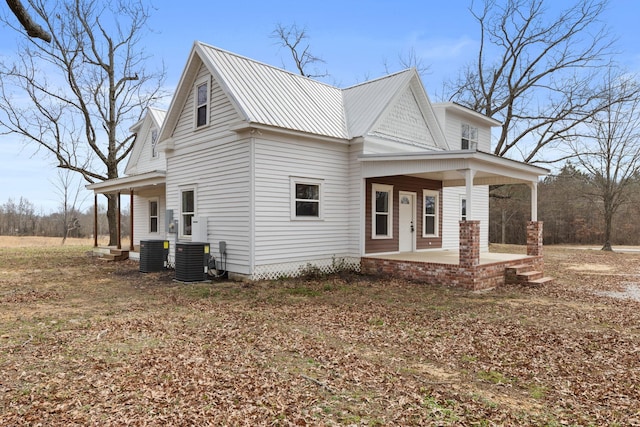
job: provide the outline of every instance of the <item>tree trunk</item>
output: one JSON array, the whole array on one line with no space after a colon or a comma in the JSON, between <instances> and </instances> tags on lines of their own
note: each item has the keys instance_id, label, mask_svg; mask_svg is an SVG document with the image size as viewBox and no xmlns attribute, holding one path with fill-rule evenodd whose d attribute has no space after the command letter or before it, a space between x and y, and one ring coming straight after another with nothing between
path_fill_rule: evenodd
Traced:
<instances>
[{"instance_id":1,"label":"tree trunk","mask_svg":"<svg viewBox=\"0 0 640 427\"><path fill-rule=\"evenodd\" d=\"M604 240L604 244L601 250L606 251L612 251L611 241L612 219L613 215L609 212L607 208L605 208L605 212L604 217L605 221Z\"/></svg>"},{"instance_id":2,"label":"tree trunk","mask_svg":"<svg viewBox=\"0 0 640 427\"><path fill-rule=\"evenodd\" d=\"M504 244L506 243L506 220L507 222L506 215L506 210L503 208L501 211L501 243Z\"/></svg>"},{"instance_id":3,"label":"tree trunk","mask_svg":"<svg viewBox=\"0 0 640 427\"><path fill-rule=\"evenodd\" d=\"M118 240L117 231L118 230L117 223L117 214L118 204L117 195L111 194L107 194L106 196L108 200L107 207L107 218L109 226L109 241L108 245L113 246L117 245Z\"/></svg>"}]
</instances>

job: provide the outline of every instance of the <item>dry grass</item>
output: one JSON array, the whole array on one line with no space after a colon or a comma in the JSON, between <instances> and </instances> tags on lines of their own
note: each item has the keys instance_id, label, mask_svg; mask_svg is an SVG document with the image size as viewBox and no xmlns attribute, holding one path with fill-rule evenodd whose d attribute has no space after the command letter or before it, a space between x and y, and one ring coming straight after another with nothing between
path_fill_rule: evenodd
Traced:
<instances>
[{"instance_id":1,"label":"dry grass","mask_svg":"<svg viewBox=\"0 0 640 427\"><path fill-rule=\"evenodd\" d=\"M61 237L26 236L0 236L0 248L12 248L35 247L53 247L63 245ZM94 242L93 238L67 238L63 246L85 246L89 247L93 246ZM108 236L100 236L98 240L98 245L107 245L108 241ZM123 246L128 246L128 240L123 240Z\"/></svg>"},{"instance_id":2,"label":"dry grass","mask_svg":"<svg viewBox=\"0 0 640 427\"><path fill-rule=\"evenodd\" d=\"M536 289L508 288L479 293L433 286L350 276L244 284L227 282L180 284L173 281L171 272L140 274L135 262L104 263L85 255L87 246L0 248L0 425L372 425L640 425L640 369L640 302L606 297L597 292L619 290L640 277L640 255L546 248L547 271L558 278L556 284ZM590 269L575 269L581 265L598 266Z\"/></svg>"}]
</instances>

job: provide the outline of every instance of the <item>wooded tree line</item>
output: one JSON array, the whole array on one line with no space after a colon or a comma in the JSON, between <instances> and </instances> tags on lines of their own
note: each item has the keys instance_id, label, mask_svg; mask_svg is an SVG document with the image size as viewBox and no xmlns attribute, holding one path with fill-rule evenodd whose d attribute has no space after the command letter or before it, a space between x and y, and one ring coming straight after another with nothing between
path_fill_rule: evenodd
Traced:
<instances>
[{"instance_id":1,"label":"wooded tree line","mask_svg":"<svg viewBox=\"0 0 640 427\"><path fill-rule=\"evenodd\" d=\"M46 214L38 210L28 199L21 197L16 200L10 199L0 206L0 235L17 236L31 236L62 237L74 237L87 238L92 237L94 229L94 206L83 212L76 209L67 210L66 215L64 209L54 213ZM109 235L109 227L106 215L106 208L102 205L98 205L98 235ZM127 237L129 228L129 213L124 208L121 216L122 222L122 235Z\"/></svg>"},{"instance_id":2,"label":"wooded tree line","mask_svg":"<svg viewBox=\"0 0 640 427\"><path fill-rule=\"evenodd\" d=\"M585 244L602 245L605 231L603 227L605 211L601 197L599 197L594 179L587 174L578 170L573 164L567 163L558 174L548 176L538 185L538 219L544 222L544 244ZM530 189L524 185L510 185L493 188L490 203L490 242L501 243L526 244L526 224L530 217ZM640 223L634 220L640 213L640 175L636 174L622 196L622 201L612 220L611 245L640 245Z\"/></svg>"}]
</instances>

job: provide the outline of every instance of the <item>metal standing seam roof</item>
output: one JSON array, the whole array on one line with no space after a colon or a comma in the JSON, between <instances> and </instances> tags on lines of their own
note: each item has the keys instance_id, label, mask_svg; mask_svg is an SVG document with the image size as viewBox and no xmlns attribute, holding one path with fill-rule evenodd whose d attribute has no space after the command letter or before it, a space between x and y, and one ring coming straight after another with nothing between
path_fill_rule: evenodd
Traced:
<instances>
[{"instance_id":1,"label":"metal standing seam roof","mask_svg":"<svg viewBox=\"0 0 640 427\"><path fill-rule=\"evenodd\" d=\"M197 43L203 60L219 78L220 82L234 98L235 103L248 121L284 128L344 139L348 138L341 89L268 65L201 43Z\"/></svg>"},{"instance_id":2,"label":"metal standing seam roof","mask_svg":"<svg viewBox=\"0 0 640 427\"><path fill-rule=\"evenodd\" d=\"M195 48L205 64L217 77L219 82L232 97L246 121L342 139L349 139L366 134L390 105L393 100L411 81L416 75L415 70L409 69L344 89L339 88L202 43L196 41Z\"/></svg>"}]
</instances>

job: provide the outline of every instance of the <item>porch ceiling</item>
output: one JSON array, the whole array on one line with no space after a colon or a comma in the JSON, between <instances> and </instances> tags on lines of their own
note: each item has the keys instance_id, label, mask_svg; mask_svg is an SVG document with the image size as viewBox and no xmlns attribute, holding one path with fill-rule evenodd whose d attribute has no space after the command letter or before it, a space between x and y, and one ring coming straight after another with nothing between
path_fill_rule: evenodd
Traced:
<instances>
[{"instance_id":1,"label":"porch ceiling","mask_svg":"<svg viewBox=\"0 0 640 427\"><path fill-rule=\"evenodd\" d=\"M384 154L374 154L362 155L358 158L362 163L362 172L364 178L384 176L405 175L435 180L442 181L444 186L465 186L465 170L475 170L473 185L487 185L537 182L540 176L544 176L550 173L548 169L496 156L491 154L473 150L460 150L458 151L438 151L405 153L392 155Z\"/></svg>"},{"instance_id":2,"label":"porch ceiling","mask_svg":"<svg viewBox=\"0 0 640 427\"><path fill-rule=\"evenodd\" d=\"M166 175L166 171L153 171L141 174L123 177L92 184L86 186L87 189L93 191L97 194L112 194L120 192L121 193L127 194L132 191L136 191L137 192L149 189L157 188L165 185Z\"/></svg>"}]
</instances>

